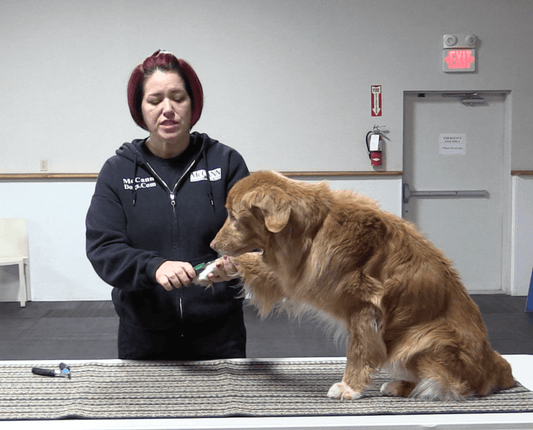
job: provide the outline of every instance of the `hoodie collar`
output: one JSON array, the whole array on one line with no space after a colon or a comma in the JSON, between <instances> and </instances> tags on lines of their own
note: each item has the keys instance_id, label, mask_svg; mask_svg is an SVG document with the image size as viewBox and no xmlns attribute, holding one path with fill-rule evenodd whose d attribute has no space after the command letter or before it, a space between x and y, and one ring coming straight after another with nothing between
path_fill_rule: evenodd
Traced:
<instances>
[{"instance_id":1,"label":"hoodie collar","mask_svg":"<svg viewBox=\"0 0 533 430\"><path fill-rule=\"evenodd\" d=\"M148 139L144 139L136 139L131 142L126 142L117 149L116 154L125 158L133 162L133 181L137 177L138 167L142 166L146 167L147 163L140 146ZM213 193L213 188L210 180L209 179L209 167L207 155L207 148L214 144L210 140L207 135L195 132L191 133L190 145L200 145L200 147L194 156L196 164L202 157L205 158L207 178L207 196L209 199L214 211L216 211ZM135 207L137 200L137 191L135 185L132 190L132 203Z\"/></svg>"}]
</instances>

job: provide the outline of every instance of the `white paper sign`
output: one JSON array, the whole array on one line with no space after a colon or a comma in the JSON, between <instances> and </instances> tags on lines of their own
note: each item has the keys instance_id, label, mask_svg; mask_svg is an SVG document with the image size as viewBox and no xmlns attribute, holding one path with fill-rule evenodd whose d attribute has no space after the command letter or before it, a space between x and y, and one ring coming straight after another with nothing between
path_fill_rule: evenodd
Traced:
<instances>
[{"instance_id":1,"label":"white paper sign","mask_svg":"<svg viewBox=\"0 0 533 430\"><path fill-rule=\"evenodd\" d=\"M466 155L466 134L462 133L441 133L439 137L439 155Z\"/></svg>"}]
</instances>

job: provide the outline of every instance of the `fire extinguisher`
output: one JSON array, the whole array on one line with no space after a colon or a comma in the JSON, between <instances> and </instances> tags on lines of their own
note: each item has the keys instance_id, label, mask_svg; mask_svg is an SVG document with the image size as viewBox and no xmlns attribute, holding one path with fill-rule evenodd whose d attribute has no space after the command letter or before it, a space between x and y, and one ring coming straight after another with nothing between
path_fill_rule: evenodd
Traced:
<instances>
[{"instance_id":1,"label":"fire extinguisher","mask_svg":"<svg viewBox=\"0 0 533 430\"><path fill-rule=\"evenodd\" d=\"M367 133L366 138L366 144L368 152L369 157L371 161L371 166L382 166L382 132L379 125L375 125L372 130Z\"/></svg>"}]
</instances>

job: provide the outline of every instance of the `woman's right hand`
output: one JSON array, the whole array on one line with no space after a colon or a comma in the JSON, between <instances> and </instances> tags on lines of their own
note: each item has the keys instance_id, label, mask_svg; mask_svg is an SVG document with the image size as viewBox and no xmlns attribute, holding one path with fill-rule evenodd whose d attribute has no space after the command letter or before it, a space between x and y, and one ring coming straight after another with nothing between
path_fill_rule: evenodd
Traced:
<instances>
[{"instance_id":1,"label":"woman's right hand","mask_svg":"<svg viewBox=\"0 0 533 430\"><path fill-rule=\"evenodd\" d=\"M156 270L155 277L157 282L165 288L165 290L170 291L175 288L180 288L191 284L191 280L196 277L196 272L191 264L187 262L175 261L166 261Z\"/></svg>"}]
</instances>

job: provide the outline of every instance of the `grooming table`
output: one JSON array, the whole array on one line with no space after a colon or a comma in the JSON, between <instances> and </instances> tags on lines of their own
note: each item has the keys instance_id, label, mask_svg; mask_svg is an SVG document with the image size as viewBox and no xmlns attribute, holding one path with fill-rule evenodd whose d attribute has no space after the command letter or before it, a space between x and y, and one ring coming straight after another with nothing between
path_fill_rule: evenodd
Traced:
<instances>
[{"instance_id":1,"label":"grooming table","mask_svg":"<svg viewBox=\"0 0 533 430\"><path fill-rule=\"evenodd\" d=\"M506 359L511 363L514 375L521 385L490 396L457 402L451 401L436 402L383 396L379 394L379 386L387 380L384 374L377 375L375 385L364 398L354 401L343 402L326 398L326 392L332 384L341 380L345 364L345 358L236 359L199 362L149 362L114 360L69 361L72 378L32 375L32 367L58 368L59 361L0 361L0 429L178 429L326 429L433 428L514 429L533 428L533 374L533 356L507 355Z\"/></svg>"}]
</instances>

